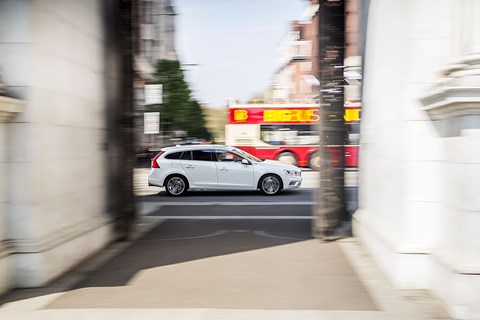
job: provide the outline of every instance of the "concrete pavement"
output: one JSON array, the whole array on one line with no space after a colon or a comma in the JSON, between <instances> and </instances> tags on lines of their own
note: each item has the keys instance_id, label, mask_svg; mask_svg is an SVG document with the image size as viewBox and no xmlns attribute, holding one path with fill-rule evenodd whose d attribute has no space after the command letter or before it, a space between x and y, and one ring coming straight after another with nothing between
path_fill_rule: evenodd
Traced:
<instances>
[{"instance_id":1,"label":"concrete pavement","mask_svg":"<svg viewBox=\"0 0 480 320\"><path fill-rule=\"evenodd\" d=\"M393 289L376 268L354 238L346 239L331 243L325 243L315 240L304 240L275 245L268 247L219 255L139 270L123 283L105 283L105 279L92 277L100 271L117 273L129 268L135 253L143 251L151 252L153 246L157 246L154 227L144 236L128 244L115 244L106 252L87 263L75 272L46 288L14 292L0 310L0 319L183 319L382 319L448 319L439 303L423 291L402 291Z\"/></svg>"},{"instance_id":2,"label":"concrete pavement","mask_svg":"<svg viewBox=\"0 0 480 320\"><path fill-rule=\"evenodd\" d=\"M237 221L222 221L222 231L215 225L221 222L196 220L166 220L154 214L138 218L136 232L131 242L116 243L46 288L17 290L0 299L0 320L13 319L45 320L66 319L191 319L195 320L218 319L300 319L373 319L448 319L439 302L424 291L393 289L354 237L333 242L323 242L306 237L308 225L306 220L279 220L274 223L270 220L255 220L255 228L249 229Z\"/></svg>"}]
</instances>

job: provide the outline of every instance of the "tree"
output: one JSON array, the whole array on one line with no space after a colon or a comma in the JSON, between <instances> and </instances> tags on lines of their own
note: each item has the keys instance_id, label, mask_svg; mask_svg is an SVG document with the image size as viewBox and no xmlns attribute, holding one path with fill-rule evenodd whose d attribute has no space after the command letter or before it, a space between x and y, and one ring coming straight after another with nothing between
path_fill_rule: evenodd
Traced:
<instances>
[{"instance_id":1,"label":"tree","mask_svg":"<svg viewBox=\"0 0 480 320\"><path fill-rule=\"evenodd\" d=\"M199 103L194 98L185 79L179 61L175 60L159 60L157 63L154 83L162 84L163 88L163 104L154 108L154 109L161 112L162 131L166 132L179 131L186 131L188 136L209 139L211 135L205 127L205 120Z\"/></svg>"},{"instance_id":2,"label":"tree","mask_svg":"<svg viewBox=\"0 0 480 320\"><path fill-rule=\"evenodd\" d=\"M196 100L192 100L190 108L190 120L187 131L190 136L202 138L207 140L211 140L212 136L206 127L206 122L201 105Z\"/></svg>"}]
</instances>

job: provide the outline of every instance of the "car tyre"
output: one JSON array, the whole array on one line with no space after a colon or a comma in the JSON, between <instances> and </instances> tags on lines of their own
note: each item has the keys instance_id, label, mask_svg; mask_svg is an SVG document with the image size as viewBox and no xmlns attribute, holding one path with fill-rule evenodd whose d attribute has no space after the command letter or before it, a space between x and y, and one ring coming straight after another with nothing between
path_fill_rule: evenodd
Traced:
<instances>
[{"instance_id":1,"label":"car tyre","mask_svg":"<svg viewBox=\"0 0 480 320\"><path fill-rule=\"evenodd\" d=\"M267 195L275 195L279 193L282 189L282 185L281 178L276 175L272 174L267 174L260 180L259 187L262 192L263 193Z\"/></svg>"},{"instance_id":2,"label":"car tyre","mask_svg":"<svg viewBox=\"0 0 480 320\"><path fill-rule=\"evenodd\" d=\"M297 158L294 153L290 152L283 152L279 154L276 159L277 160L284 163L291 165L295 165L296 166L298 162Z\"/></svg>"},{"instance_id":3,"label":"car tyre","mask_svg":"<svg viewBox=\"0 0 480 320\"><path fill-rule=\"evenodd\" d=\"M185 193L188 189L188 184L185 178L181 176L177 175L173 176L168 177L165 183L165 189L168 195L173 197L180 196L184 195Z\"/></svg>"}]
</instances>

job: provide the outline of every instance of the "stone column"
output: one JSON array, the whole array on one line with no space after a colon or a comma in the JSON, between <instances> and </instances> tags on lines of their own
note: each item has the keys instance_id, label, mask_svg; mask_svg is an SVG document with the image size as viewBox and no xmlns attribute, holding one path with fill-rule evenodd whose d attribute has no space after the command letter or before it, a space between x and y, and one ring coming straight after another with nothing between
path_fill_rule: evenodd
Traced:
<instances>
[{"instance_id":1,"label":"stone column","mask_svg":"<svg viewBox=\"0 0 480 320\"><path fill-rule=\"evenodd\" d=\"M123 45L121 41L130 42L129 25L124 23L124 16L131 17L131 11L121 11L120 6L129 7L132 2L116 0L90 1L49 1L1 0L0 5L0 49L1 55L0 66L4 73L3 79L8 85L9 94L25 101L24 112L7 124L9 141L0 145L8 145L8 193L5 201L7 208L4 218L7 226L3 236L12 252L8 258L10 286L18 288L43 286L97 252L115 239L114 223L121 223L124 231L131 211L131 198L117 190L131 188L131 162L125 161L125 146L130 147L128 128L121 126L129 123L129 100L124 100L126 83L132 83L127 75L132 61L123 59L123 54L133 52ZM126 165L130 174L123 176Z\"/></svg>"},{"instance_id":2,"label":"stone column","mask_svg":"<svg viewBox=\"0 0 480 320\"><path fill-rule=\"evenodd\" d=\"M6 202L6 193L8 189L8 178L7 174L8 170L8 162L7 149L9 145L9 141L7 129L8 123L13 117L21 111L21 101L19 100L2 96L5 92L1 83L0 84L0 295L10 288L10 276L8 269L9 259L11 252L6 242L6 229L7 221L5 204Z\"/></svg>"},{"instance_id":3,"label":"stone column","mask_svg":"<svg viewBox=\"0 0 480 320\"><path fill-rule=\"evenodd\" d=\"M462 15L457 16L462 31L460 48L465 54L443 69L443 77L435 87L421 99L425 110L439 132L443 154L441 176L442 183L441 218L441 232L437 246L432 254L433 291L444 300L451 315L456 319L480 319L480 166L480 18L480 0L465 0L460 3Z\"/></svg>"}]
</instances>

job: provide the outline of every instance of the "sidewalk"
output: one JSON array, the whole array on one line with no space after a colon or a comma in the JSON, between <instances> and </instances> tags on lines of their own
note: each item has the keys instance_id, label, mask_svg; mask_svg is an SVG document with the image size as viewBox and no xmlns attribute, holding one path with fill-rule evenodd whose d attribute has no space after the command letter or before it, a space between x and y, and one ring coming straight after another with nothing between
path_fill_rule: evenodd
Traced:
<instances>
[{"instance_id":1,"label":"sidewalk","mask_svg":"<svg viewBox=\"0 0 480 320\"><path fill-rule=\"evenodd\" d=\"M144 216L139 223L139 232L136 239L130 243L118 243L47 288L14 291L8 298L11 302L4 304L0 310L0 319L50 319L199 319L299 319L448 319L437 302L422 291L401 291L392 289L388 283L371 262L355 238L346 239L331 243L309 240L215 256L156 267L157 258L154 254L157 247L155 228L161 227L161 221ZM153 266L139 271L125 278L125 273L131 273L134 254L142 254L152 259Z\"/></svg>"}]
</instances>

